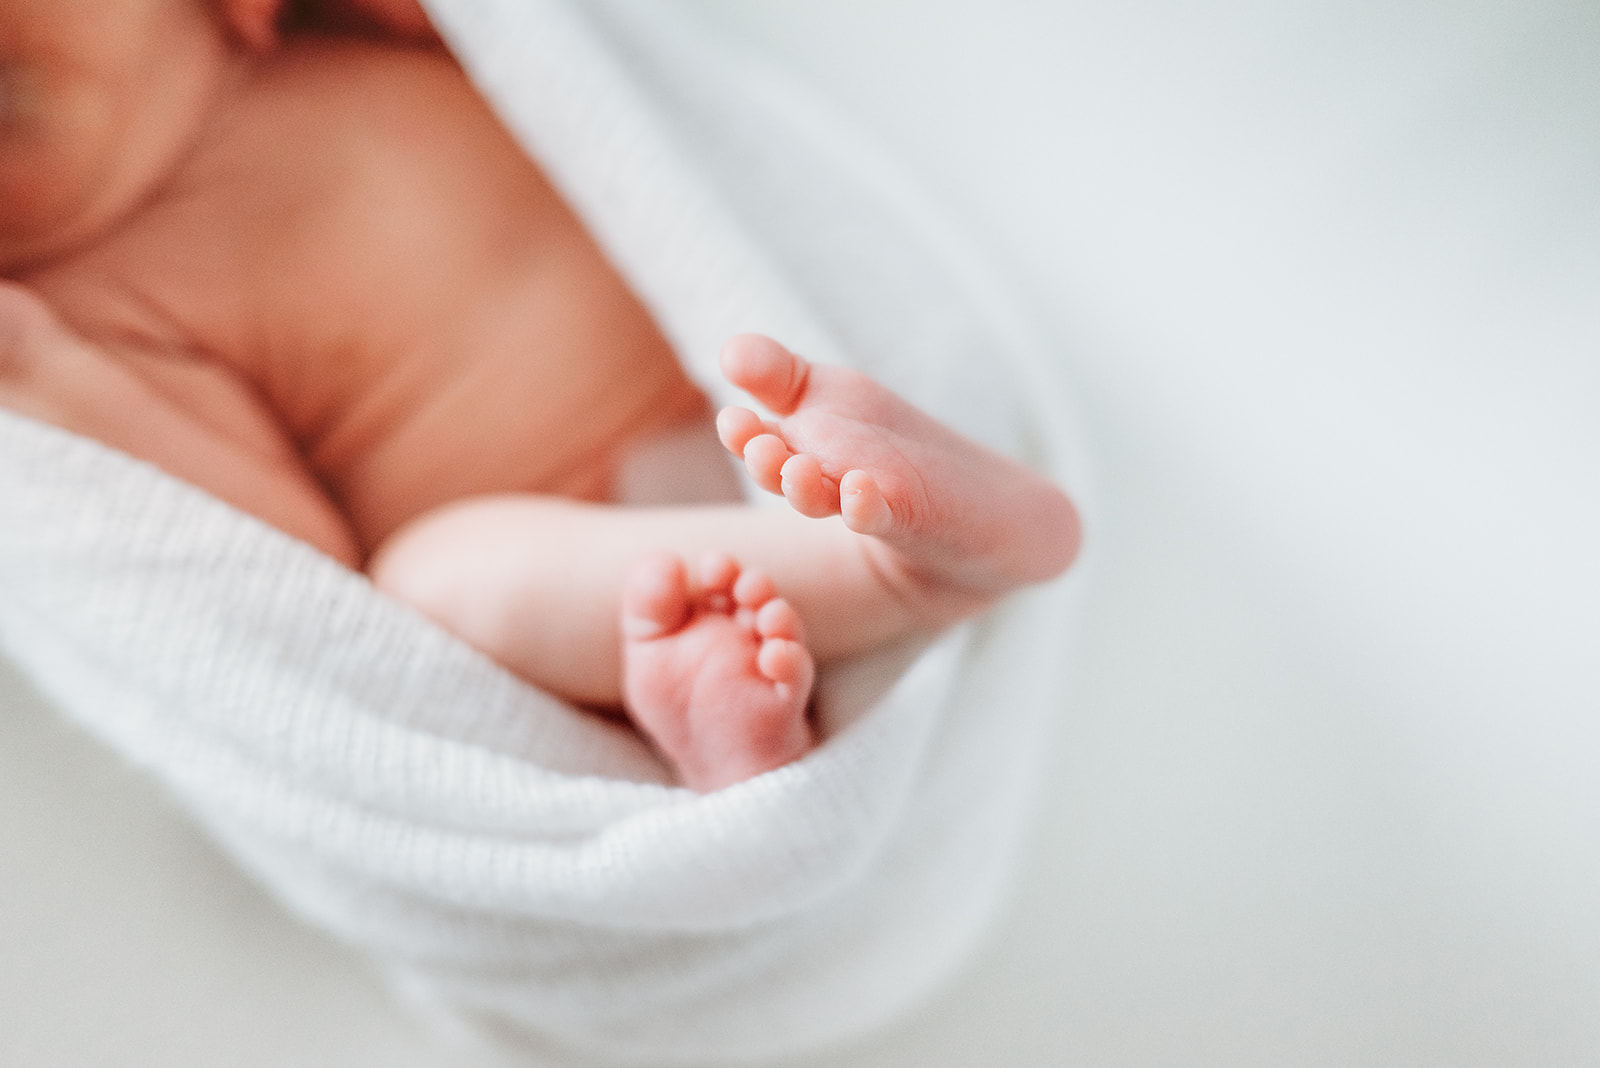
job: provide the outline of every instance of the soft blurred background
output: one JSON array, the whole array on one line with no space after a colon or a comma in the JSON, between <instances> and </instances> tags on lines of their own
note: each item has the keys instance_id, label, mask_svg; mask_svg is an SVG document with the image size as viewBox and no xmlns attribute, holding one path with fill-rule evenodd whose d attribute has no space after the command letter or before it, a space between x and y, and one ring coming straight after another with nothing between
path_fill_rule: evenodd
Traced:
<instances>
[{"instance_id":1,"label":"soft blurred background","mask_svg":"<svg viewBox=\"0 0 1600 1068\"><path fill-rule=\"evenodd\" d=\"M1568 1065L1600 1063L1600 85L1600 5L1577 0L979 3L699 0L685 9L829 96L916 171L1023 292L1079 396L1097 456L1101 509L1091 532L1098 571L1073 689L1063 703L1030 857L991 944L935 1002L872 1042L825 1060L838 1066L1055 1065ZM352 956L293 923L225 866L145 781L63 723L0 666L0 1065L486 1066L488 1058L432 1045Z\"/></svg>"}]
</instances>

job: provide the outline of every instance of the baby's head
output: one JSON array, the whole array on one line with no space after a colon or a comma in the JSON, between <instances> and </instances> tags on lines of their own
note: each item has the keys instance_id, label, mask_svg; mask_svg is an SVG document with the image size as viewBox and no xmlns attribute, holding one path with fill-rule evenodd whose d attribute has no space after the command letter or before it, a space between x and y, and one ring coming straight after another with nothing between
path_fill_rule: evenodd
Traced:
<instances>
[{"instance_id":1,"label":"baby's head","mask_svg":"<svg viewBox=\"0 0 1600 1068\"><path fill-rule=\"evenodd\" d=\"M0 0L0 277L91 240L141 200L176 165L245 56L274 48L285 11L301 28L371 33L401 42L438 42L419 0Z\"/></svg>"},{"instance_id":2,"label":"baby's head","mask_svg":"<svg viewBox=\"0 0 1600 1068\"><path fill-rule=\"evenodd\" d=\"M0 273L7 273L91 239L133 206L176 162L199 128L210 106L224 87L238 45L269 43L280 0L0 0Z\"/></svg>"}]
</instances>

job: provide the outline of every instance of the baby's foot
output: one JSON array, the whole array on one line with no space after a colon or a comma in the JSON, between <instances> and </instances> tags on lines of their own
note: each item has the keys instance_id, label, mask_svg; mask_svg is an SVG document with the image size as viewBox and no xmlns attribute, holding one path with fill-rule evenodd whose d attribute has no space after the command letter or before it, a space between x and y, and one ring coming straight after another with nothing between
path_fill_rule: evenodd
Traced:
<instances>
[{"instance_id":1,"label":"baby's foot","mask_svg":"<svg viewBox=\"0 0 1600 1068\"><path fill-rule=\"evenodd\" d=\"M631 718L676 766L685 785L702 792L717 789L784 765L804 755L815 744L806 711L814 674L813 658L802 643L799 618L763 572L742 568L726 556L708 555L692 578L680 558L663 552L637 563L624 588L621 614L624 700Z\"/></svg>"},{"instance_id":2,"label":"baby's foot","mask_svg":"<svg viewBox=\"0 0 1600 1068\"><path fill-rule=\"evenodd\" d=\"M717 421L723 445L743 458L754 481L766 490L783 495L797 511L814 518L840 514L849 529L877 540L891 578L908 582L912 593L932 595L931 611L959 614L1023 584L1047 579L1065 570L1076 554L1080 533L1075 510L1061 490L1026 467L956 433L862 374L843 368L810 364L767 337L741 334L722 350L723 373L779 417L768 422L746 408L724 408Z\"/></svg>"}]
</instances>

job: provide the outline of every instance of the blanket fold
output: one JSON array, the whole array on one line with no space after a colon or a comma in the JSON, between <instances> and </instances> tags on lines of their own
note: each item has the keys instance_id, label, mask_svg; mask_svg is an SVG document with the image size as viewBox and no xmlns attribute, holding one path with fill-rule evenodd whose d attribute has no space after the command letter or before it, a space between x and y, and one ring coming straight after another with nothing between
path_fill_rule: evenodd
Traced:
<instances>
[{"instance_id":1,"label":"blanket fold","mask_svg":"<svg viewBox=\"0 0 1600 1068\"><path fill-rule=\"evenodd\" d=\"M1078 576L1024 594L923 648L892 649L828 671L818 689L826 742L805 760L710 796L683 791L633 732L535 690L312 549L139 461L53 428L0 411L0 643L64 712L163 782L232 856L303 917L364 950L410 999L500 1035L536 1036L615 1062L747 1062L829 1043L881 1024L945 976L975 940L1005 884L1045 720L1055 707ZM567 197L658 321L688 370L719 403L738 399L714 371L717 347L736 331L766 331L811 358L857 366L973 436L1025 458L1081 494L1084 479L1069 416L1018 316L903 179L796 90L709 40L672 8L633 4L583 6L547 0L439 0L429 5L447 41L511 129Z\"/></svg>"}]
</instances>

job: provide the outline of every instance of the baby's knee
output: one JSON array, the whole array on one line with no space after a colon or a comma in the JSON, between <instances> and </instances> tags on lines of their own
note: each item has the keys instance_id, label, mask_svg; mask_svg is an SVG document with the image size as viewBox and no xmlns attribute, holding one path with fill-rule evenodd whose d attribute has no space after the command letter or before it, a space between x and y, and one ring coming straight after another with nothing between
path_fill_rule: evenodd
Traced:
<instances>
[{"instance_id":1,"label":"baby's knee","mask_svg":"<svg viewBox=\"0 0 1600 1068\"><path fill-rule=\"evenodd\" d=\"M425 529L402 528L377 547L368 562L366 572L373 585L382 592L432 617L447 612L459 586L459 559Z\"/></svg>"},{"instance_id":2,"label":"baby's knee","mask_svg":"<svg viewBox=\"0 0 1600 1068\"><path fill-rule=\"evenodd\" d=\"M380 543L369 558L365 571L377 589L451 629L482 625L484 590L497 584L491 561L472 537L471 524L457 514L461 509L448 506L412 520Z\"/></svg>"}]
</instances>

